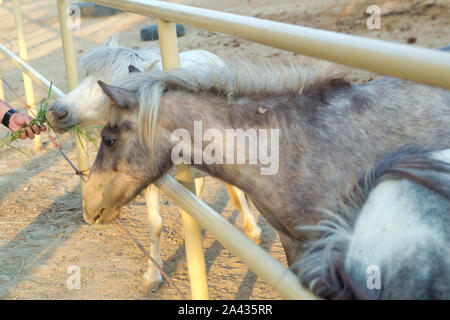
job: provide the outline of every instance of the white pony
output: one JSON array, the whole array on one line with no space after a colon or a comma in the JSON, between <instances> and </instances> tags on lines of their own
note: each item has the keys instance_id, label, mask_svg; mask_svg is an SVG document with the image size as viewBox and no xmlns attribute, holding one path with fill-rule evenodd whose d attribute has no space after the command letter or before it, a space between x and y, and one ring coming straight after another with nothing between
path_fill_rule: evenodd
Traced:
<instances>
[{"instance_id":1,"label":"white pony","mask_svg":"<svg viewBox=\"0 0 450 320\"><path fill-rule=\"evenodd\" d=\"M85 77L78 86L69 93L55 102L49 109L46 115L48 120L55 131L61 133L75 125L87 126L104 125L105 101L107 97L97 82L99 80L116 85L137 71L162 71L161 55L156 48L148 48L138 51L119 46L115 38L111 36L106 45L95 49L89 52L82 58L81 63L85 72ZM159 211L159 191L155 186L150 186L143 192L148 206L148 214L150 226L150 235L151 241L150 254L158 263L162 263L160 252L160 238L162 221ZM260 242L261 230L258 226L248 206L246 195L239 189L230 185L226 184L232 203L242 214L244 230L248 237L257 243ZM225 68L225 64L222 59L207 51L201 50L193 50L179 53L181 68L189 70L195 70L199 64ZM161 274L149 260L149 266L144 275L143 290L153 290L158 288L162 280ZM203 178L196 178L197 194L200 198L204 183Z\"/></svg>"},{"instance_id":2,"label":"white pony","mask_svg":"<svg viewBox=\"0 0 450 320\"><path fill-rule=\"evenodd\" d=\"M97 83L98 79L109 83L119 83L129 76L132 71L162 71L162 65L160 53L154 46L137 51L118 45L116 38L111 37L105 46L96 48L84 55L81 61L82 66L85 71L85 77L78 86L69 93L55 102L50 108L46 116L55 131L61 133L76 125L85 126L104 125L104 112L103 103L106 98L105 94ZM180 53L180 64L183 69L194 70L200 64L205 64L226 68L223 60L210 52L202 50L193 50ZM134 68L130 71L130 65Z\"/></svg>"}]
</instances>

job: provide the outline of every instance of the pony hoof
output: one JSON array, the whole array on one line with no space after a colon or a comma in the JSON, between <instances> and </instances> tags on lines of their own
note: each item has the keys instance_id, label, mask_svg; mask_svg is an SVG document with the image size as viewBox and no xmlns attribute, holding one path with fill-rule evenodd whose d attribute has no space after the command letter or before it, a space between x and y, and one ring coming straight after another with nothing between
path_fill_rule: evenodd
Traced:
<instances>
[{"instance_id":1,"label":"pony hoof","mask_svg":"<svg viewBox=\"0 0 450 320\"><path fill-rule=\"evenodd\" d=\"M141 294L149 295L155 292L159 289L162 284L162 281L155 281L151 282L143 281L140 286L139 288L139 292L143 293Z\"/></svg>"}]
</instances>

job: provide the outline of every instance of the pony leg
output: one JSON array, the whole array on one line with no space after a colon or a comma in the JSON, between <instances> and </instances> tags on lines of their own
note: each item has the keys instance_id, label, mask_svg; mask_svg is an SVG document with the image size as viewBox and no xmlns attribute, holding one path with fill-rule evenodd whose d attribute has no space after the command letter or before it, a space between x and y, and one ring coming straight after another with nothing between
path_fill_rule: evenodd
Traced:
<instances>
[{"instance_id":1,"label":"pony leg","mask_svg":"<svg viewBox=\"0 0 450 320\"><path fill-rule=\"evenodd\" d=\"M196 195L199 199L202 199L202 194L204 186L205 179L204 177L200 177L195 179Z\"/></svg>"},{"instance_id":2,"label":"pony leg","mask_svg":"<svg viewBox=\"0 0 450 320\"><path fill-rule=\"evenodd\" d=\"M162 226L162 219L160 215L159 207L160 193L157 187L153 185L151 185L144 190L144 195L147 203L150 234L150 255L155 259L158 264L162 265L162 262L160 254L160 238ZM162 277L160 273L150 260L148 262L148 268L144 275L144 279L141 287L144 292L155 291L158 289L162 281Z\"/></svg>"},{"instance_id":3,"label":"pony leg","mask_svg":"<svg viewBox=\"0 0 450 320\"><path fill-rule=\"evenodd\" d=\"M256 223L256 221L248 206L247 200L244 192L236 187L226 184L227 189L231 200L235 208L239 210L242 214L244 230L246 235L253 241L258 244L260 244L261 238L261 230Z\"/></svg>"}]
</instances>

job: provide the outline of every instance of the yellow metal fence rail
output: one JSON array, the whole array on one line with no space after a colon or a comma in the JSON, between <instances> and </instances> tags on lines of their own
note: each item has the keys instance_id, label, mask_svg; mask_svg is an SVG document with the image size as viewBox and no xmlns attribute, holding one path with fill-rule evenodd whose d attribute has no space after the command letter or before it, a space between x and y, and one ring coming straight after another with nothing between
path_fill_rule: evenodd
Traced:
<instances>
[{"instance_id":1,"label":"yellow metal fence rail","mask_svg":"<svg viewBox=\"0 0 450 320\"><path fill-rule=\"evenodd\" d=\"M19 50L19 54L20 58L27 62L28 56L26 44L25 39L25 32L23 26L23 18L22 11L20 5L19 0L12 0L12 5L15 22L18 41ZM22 73L23 78L25 97L26 104L29 106L28 113L31 116L36 115L36 105L35 101L33 85L32 81L26 73ZM41 147L40 137L36 136L33 142L35 149L40 149Z\"/></svg>"},{"instance_id":2,"label":"yellow metal fence rail","mask_svg":"<svg viewBox=\"0 0 450 320\"><path fill-rule=\"evenodd\" d=\"M158 1L134 0L91 0L90 2L112 7L119 9L188 25L210 31L228 34L266 45L366 70L434 86L450 89L450 55L444 52L398 44L372 39L328 31L233 14Z\"/></svg>"}]
</instances>

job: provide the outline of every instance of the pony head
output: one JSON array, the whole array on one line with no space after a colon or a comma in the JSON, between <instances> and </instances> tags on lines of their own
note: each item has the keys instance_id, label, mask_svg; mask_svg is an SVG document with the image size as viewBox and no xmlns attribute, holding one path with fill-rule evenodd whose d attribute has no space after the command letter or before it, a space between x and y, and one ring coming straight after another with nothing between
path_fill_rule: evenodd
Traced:
<instances>
[{"instance_id":1,"label":"pony head","mask_svg":"<svg viewBox=\"0 0 450 320\"><path fill-rule=\"evenodd\" d=\"M140 95L139 91L130 90L120 87L112 86L99 81L98 85L108 97L108 122L101 131L102 141L96 159L92 168L83 194L84 212L84 219L89 223L107 223L119 216L120 208L133 199L154 180L158 178L171 167L169 146L162 143L155 143L155 148L152 153L153 157L149 158L150 150L148 144L142 143L137 134L139 123L140 105L139 101Z\"/></svg>"},{"instance_id":2,"label":"pony head","mask_svg":"<svg viewBox=\"0 0 450 320\"><path fill-rule=\"evenodd\" d=\"M81 63L85 72L85 76L78 86L65 96L57 100L49 109L46 116L50 124L55 131L60 133L65 131L75 125L87 126L96 125L104 125L103 121L105 108L104 104L106 97L103 91L97 82L100 80L110 83L118 83L135 71L147 71L156 68L161 68L160 63L160 56L158 51L154 49L148 49L138 52L132 49L119 46L116 38L110 37L105 46L100 47L93 50L88 53L82 58Z\"/></svg>"}]
</instances>

